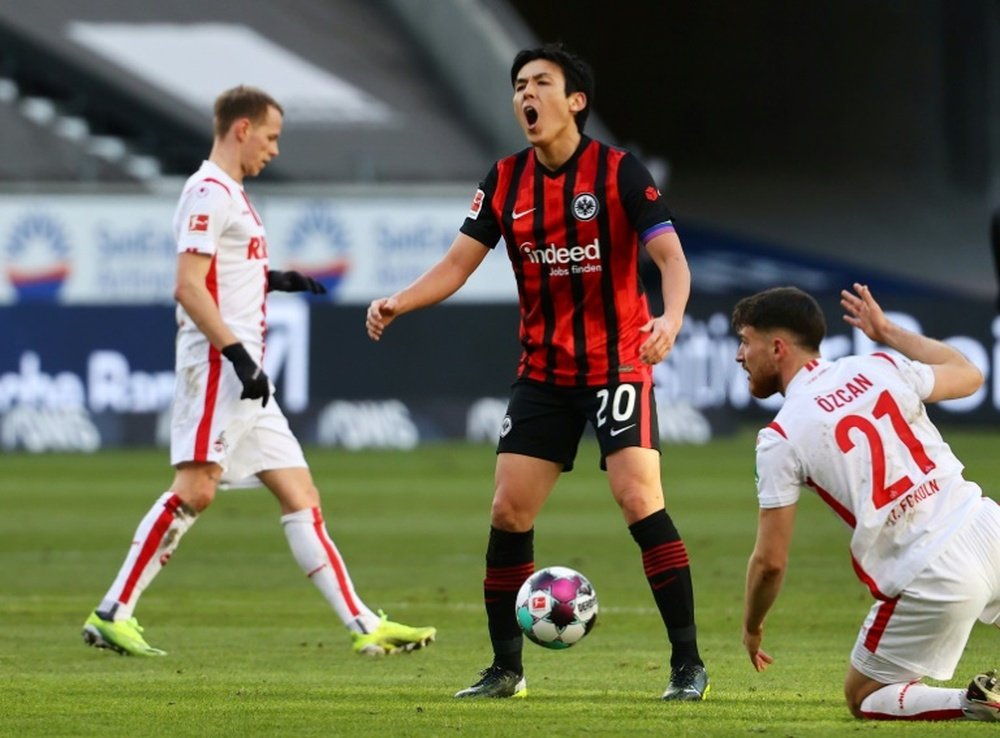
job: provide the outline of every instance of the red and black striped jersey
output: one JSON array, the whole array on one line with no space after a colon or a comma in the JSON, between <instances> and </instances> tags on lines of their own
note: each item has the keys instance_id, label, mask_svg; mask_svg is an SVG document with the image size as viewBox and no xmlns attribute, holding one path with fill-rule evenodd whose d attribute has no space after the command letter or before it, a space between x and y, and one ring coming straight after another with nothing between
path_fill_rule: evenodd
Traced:
<instances>
[{"instance_id":1,"label":"red and black striped jersey","mask_svg":"<svg viewBox=\"0 0 1000 738\"><path fill-rule=\"evenodd\" d=\"M493 249L502 236L516 277L521 312L520 337L523 348L518 377L564 386L599 386L615 382L643 381L650 377L651 368L639 360L639 347L647 335L638 330L651 318L639 275L639 245L673 227L671 215L648 170L631 153L583 136L578 148L564 165L552 172L539 163L531 147L497 162L480 184L461 232Z\"/></svg>"}]
</instances>

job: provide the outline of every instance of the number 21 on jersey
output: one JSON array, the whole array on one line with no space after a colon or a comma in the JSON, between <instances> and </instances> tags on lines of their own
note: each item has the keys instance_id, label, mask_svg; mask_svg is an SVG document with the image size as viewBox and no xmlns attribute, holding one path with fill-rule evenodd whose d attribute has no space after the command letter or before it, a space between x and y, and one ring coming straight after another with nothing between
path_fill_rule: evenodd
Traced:
<instances>
[{"instance_id":1,"label":"number 21 on jersey","mask_svg":"<svg viewBox=\"0 0 1000 738\"><path fill-rule=\"evenodd\" d=\"M876 509L881 508L912 488L914 484L907 474L893 481L886 479L886 456L883 436L875 422L864 415L852 414L840 419L835 429L835 437L839 448L845 455L855 448L855 437L850 432L854 430L859 430L868 444L872 467L872 500ZM900 441L920 470L926 474L935 468L935 464L928 456L923 446L902 414L901 410L889 391L885 390L879 396L872 413L873 419L888 418L895 436L890 442Z\"/></svg>"}]
</instances>

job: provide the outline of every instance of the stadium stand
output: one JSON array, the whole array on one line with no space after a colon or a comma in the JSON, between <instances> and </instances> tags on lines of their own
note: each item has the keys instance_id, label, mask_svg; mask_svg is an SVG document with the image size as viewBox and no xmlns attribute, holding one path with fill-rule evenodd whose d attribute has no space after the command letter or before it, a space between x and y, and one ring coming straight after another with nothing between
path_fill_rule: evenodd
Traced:
<instances>
[{"instance_id":1,"label":"stadium stand","mask_svg":"<svg viewBox=\"0 0 1000 738\"><path fill-rule=\"evenodd\" d=\"M53 128L54 117L80 118L79 128L120 136L127 152L155 156L166 175L187 173L204 156L208 143L204 122L211 102L199 85L245 82L267 87L287 105L286 125L296 130L282 142L282 155L264 175L272 181L375 182L467 181L480 177L497 152L490 130L471 124L452 87L430 72L431 59L409 35L389 2L294 0L277 4L261 0L241 3L237 15L232 4L218 0L197 0L75 3L70 0L51 0L43 3L0 6L0 73L19 94L2 105L5 129L31 146L11 146L12 158L1 170L3 180L123 180L142 178L124 152L118 159L88 155L86 138L59 140ZM234 48L251 48L252 58L234 58L227 76L213 77L198 60L200 55L235 53ZM30 96L55 109L50 120L32 120L18 103ZM268 66L288 74L268 77ZM503 122L516 133L512 119Z\"/></svg>"},{"instance_id":2,"label":"stadium stand","mask_svg":"<svg viewBox=\"0 0 1000 738\"><path fill-rule=\"evenodd\" d=\"M306 86L271 90L289 106L281 156L263 175L264 182L326 185L463 185L476 181L494 159L524 145L510 114L506 73L512 51L538 39L514 9L531 4L509 0L308 0L228 2L224 0L45 1L0 4L0 123L5 133L0 168L0 187L17 190L43 182L159 183L191 172L210 146L205 124L211 92L221 90L223 80L208 76L198 54L227 54L226 40L247 42L266 63L243 58L228 66L239 73L228 81L272 85L267 69L293 70ZM1000 99L991 66L978 63L984 49L995 55L1000 45L986 37L973 44L959 44L998 12L984 0L948 10L937 0L922 0L915 15L896 8L864 9L869 26L891 28L865 56L864 75L872 84L858 85L855 53L833 54L840 94L806 96L793 107L813 125L827 124L828 100L840 100L846 88L868 102L888 99L906 115L900 122L875 114L858 146L858 127L841 122L831 133L850 176L817 175L827 169L801 155L826 149L776 132L760 146L716 146L704 135L701 153L716 151L728 164L680 160L695 132L721 129L758 105L757 122L771 115L744 73L720 88L672 87L670 97L695 113L663 120L665 145L656 152L639 152L649 164L671 159L672 178L662 182L677 213L740 238L797 252L869 267L981 297L993 297L996 287L986 236L997 184L980 175L998 160L994 122ZM732 65L753 70L770 59L768 55L729 59L712 66L674 64L711 85ZM733 168L737 152L793 152L784 171L769 159L766 166ZM836 51L845 28L868 38L854 8L840 12L825 44ZM686 41L677 53L694 61L715 16L708 10L707 26L684 24ZM789 59L815 43L767 23ZM950 167L950 182L927 184L924 170ZM718 116L698 107L705 94L725 101ZM867 171L877 152L889 152L890 171ZM587 131L612 142L616 139L593 117ZM779 98L813 86L790 78ZM913 174L892 157L901 151L912 157ZM923 95L938 74L944 93ZM912 55L908 49L929 45L933 55ZM586 27L591 16L582 12L573 21ZM700 244L691 237L684 242L694 254ZM752 21L759 13L748 7L742 17ZM630 136L628 124L619 126L619 135ZM729 32L744 39L738 23Z\"/></svg>"},{"instance_id":3,"label":"stadium stand","mask_svg":"<svg viewBox=\"0 0 1000 738\"><path fill-rule=\"evenodd\" d=\"M71 132L72 121L63 121L66 139L61 138L48 124L49 119L56 116L54 103L44 98L22 98L17 95L15 84L8 79L0 83L8 91L0 102L0 127L4 132L5 155L0 160L0 183L94 180L105 182L131 181L123 169L95 154L88 152L78 139L86 126L79 118L77 133Z\"/></svg>"}]
</instances>

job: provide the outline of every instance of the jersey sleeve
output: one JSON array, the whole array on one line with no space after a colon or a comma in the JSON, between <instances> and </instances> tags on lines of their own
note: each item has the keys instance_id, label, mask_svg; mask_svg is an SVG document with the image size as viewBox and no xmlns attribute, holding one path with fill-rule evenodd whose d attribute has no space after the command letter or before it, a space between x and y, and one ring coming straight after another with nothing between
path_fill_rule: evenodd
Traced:
<instances>
[{"instance_id":1,"label":"jersey sleeve","mask_svg":"<svg viewBox=\"0 0 1000 738\"><path fill-rule=\"evenodd\" d=\"M176 222L177 253L193 252L212 255L217 251L221 235L226 228L230 209L230 195L223 187L209 182L202 182L196 184L183 194L179 203Z\"/></svg>"},{"instance_id":2,"label":"jersey sleeve","mask_svg":"<svg viewBox=\"0 0 1000 738\"><path fill-rule=\"evenodd\" d=\"M757 437L756 458L756 477L758 493L758 503L761 508L778 508L794 504L798 501L804 478L799 460L791 443L777 431L770 427L760 430Z\"/></svg>"},{"instance_id":3,"label":"jersey sleeve","mask_svg":"<svg viewBox=\"0 0 1000 738\"><path fill-rule=\"evenodd\" d=\"M498 167L494 165L486 177L479 185L475 193L468 213L460 229L462 233L482 243L487 247L491 249L495 248L502 235L492 204L496 189L498 177Z\"/></svg>"},{"instance_id":4,"label":"jersey sleeve","mask_svg":"<svg viewBox=\"0 0 1000 738\"><path fill-rule=\"evenodd\" d=\"M895 358L896 365L903 380L912 387L921 400L925 400L933 390L935 382L933 370L930 366L921 362L908 360L900 356Z\"/></svg>"},{"instance_id":5,"label":"jersey sleeve","mask_svg":"<svg viewBox=\"0 0 1000 738\"><path fill-rule=\"evenodd\" d=\"M632 153L626 153L619 166L618 175L618 187L622 204L632 224L644 244L660 233L674 230L673 217L663 197L645 166Z\"/></svg>"}]
</instances>

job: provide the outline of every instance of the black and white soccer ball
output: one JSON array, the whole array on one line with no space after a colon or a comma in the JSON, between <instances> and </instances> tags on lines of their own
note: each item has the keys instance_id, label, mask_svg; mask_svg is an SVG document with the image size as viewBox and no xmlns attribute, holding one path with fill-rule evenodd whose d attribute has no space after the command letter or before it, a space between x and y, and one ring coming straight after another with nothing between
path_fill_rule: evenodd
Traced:
<instances>
[{"instance_id":1,"label":"black and white soccer ball","mask_svg":"<svg viewBox=\"0 0 1000 738\"><path fill-rule=\"evenodd\" d=\"M518 624L526 636L535 643L550 649L566 649L579 641L595 626L598 609L598 603L596 593L590 581L579 572L568 567L552 566L536 572L522 584L516 599L516 615Z\"/></svg>"}]
</instances>

